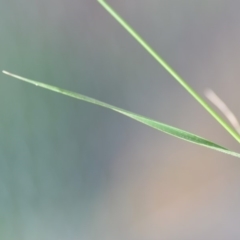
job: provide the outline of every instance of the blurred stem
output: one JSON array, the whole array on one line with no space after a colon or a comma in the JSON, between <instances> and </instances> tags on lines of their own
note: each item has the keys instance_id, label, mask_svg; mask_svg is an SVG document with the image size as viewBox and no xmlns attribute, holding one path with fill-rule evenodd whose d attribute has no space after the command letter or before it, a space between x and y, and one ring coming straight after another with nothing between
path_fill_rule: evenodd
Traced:
<instances>
[{"instance_id":1,"label":"blurred stem","mask_svg":"<svg viewBox=\"0 0 240 240\"><path fill-rule=\"evenodd\" d=\"M240 135L219 115L193 90L185 81L185 80L176 73L149 45L128 23L124 21L120 15L114 11L112 7L107 4L104 0L98 0L98 1L120 24L123 28L129 32L132 36L160 65L171 75L172 75L175 80L190 94L212 115L236 140L240 143Z\"/></svg>"}]
</instances>

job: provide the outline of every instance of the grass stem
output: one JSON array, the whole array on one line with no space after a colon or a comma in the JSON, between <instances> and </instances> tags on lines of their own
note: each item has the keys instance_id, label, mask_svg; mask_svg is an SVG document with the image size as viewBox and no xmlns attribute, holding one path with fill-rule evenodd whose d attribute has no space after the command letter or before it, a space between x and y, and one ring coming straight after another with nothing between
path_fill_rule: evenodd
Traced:
<instances>
[{"instance_id":1,"label":"grass stem","mask_svg":"<svg viewBox=\"0 0 240 240\"><path fill-rule=\"evenodd\" d=\"M122 18L110 5L103 0L98 0L98 2L121 24L124 29L128 31L143 48L172 76L177 82L203 106L225 129L240 143L240 135L219 115L208 105L206 101L202 98L187 84L185 80L181 77L160 57L146 41L144 41L142 37L125 21Z\"/></svg>"}]
</instances>

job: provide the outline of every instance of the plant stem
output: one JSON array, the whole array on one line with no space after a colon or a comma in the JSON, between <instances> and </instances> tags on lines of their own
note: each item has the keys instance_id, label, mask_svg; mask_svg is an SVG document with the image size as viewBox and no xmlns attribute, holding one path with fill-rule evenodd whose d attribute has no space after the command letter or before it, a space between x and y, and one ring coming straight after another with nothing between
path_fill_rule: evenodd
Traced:
<instances>
[{"instance_id":1,"label":"plant stem","mask_svg":"<svg viewBox=\"0 0 240 240\"><path fill-rule=\"evenodd\" d=\"M115 12L112 7L111 7L103 0L98 0L99 3L117 20L123 28L129 32L135 39L161 66L171 75L172 75L175 80L179 82L179 83L190 94L212 115L236 140L240 143L240 135L224 120L201 98L185 81L185 80L176 73L153 49L149 45L128 23L124 21L120 15Z\"/></svg>"}]
</instances>

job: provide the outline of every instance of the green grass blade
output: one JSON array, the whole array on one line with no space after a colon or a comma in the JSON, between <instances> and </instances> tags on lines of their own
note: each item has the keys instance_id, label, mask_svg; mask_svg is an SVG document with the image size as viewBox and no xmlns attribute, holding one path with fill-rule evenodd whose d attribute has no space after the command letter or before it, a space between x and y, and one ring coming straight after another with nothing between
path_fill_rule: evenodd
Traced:
<instances>
[{"instance_id":1,"label":"green grass blade","mask_svg":"<svg viewBox=\"0 0 240 240\"><path fill-rule=\"evenodd\" d=\"M94 104L107 108L120 113L129 117L137 121L156 129L171 135L178 138L191 142L195 144L210 148L236 157L240 158L240 154L229 150L221 146L203 138L188 132L159 122L145 117L125 110L111 105L97 100L77 93L66 90L39 82L35 81L4 71L3 73L18 79L40 87L56 92L81 100Z\"/></svg>"},{"instance_id":2,"label":"green grass blade","mask_svg":"<svg viewBox=\"0 0 240 240\"><path fill-rule=\"evenodd\" d=\"M228 123L209 106L206 101L203 100L183 79L183 78L178 75L156 52L150 46L147 42L143 40L143 39L128 23L124 21L120 15L115 12L112 7L111 7L103 0L98 0L99 3L117 20L124 28L126 30L132 35L135 39L161 66L171 75L172 75L175 80L179 82L180 85L189 93L207 110L224 128L240 143L240 136Z\"/></svg>"}]
</instances>

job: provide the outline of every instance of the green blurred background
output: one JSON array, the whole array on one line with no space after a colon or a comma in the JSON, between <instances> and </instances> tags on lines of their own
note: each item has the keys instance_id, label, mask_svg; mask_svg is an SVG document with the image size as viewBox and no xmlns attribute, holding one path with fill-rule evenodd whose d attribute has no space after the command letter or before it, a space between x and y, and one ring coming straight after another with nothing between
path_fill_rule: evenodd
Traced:
<instances>
[{"instance_id":1,"label":"green blurred background","mask_svg":"<svg viewBox=\"0 0 240 240\"><path fill-rule=\"evenodd\" d=\"M238 159L173 138L111 111L26 84L1 74L0 84L0 238L5 240L56 240L109 240L141 240L240 239L240 230L238 225L240 218L240 165ZM1 69L26 77L80 93L200 135L239 152L239 146L211 116L168 75L95 0L0 0L0 63ZM240 2L232 0L130 0L126 1L108 0L111 4L193 88L203 95L204 90L210 87L226 102L236 115L240 116L239 102L240 22Z\"/></svg>"}]
</instances>

